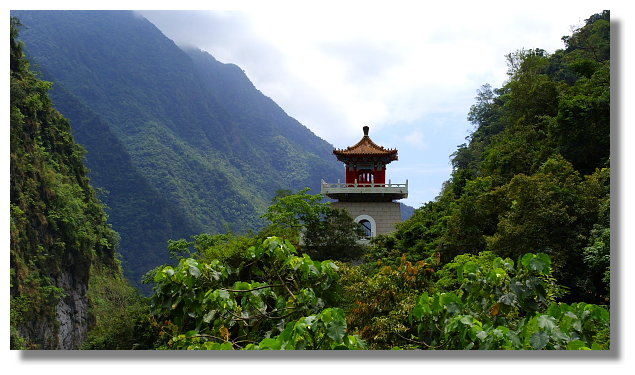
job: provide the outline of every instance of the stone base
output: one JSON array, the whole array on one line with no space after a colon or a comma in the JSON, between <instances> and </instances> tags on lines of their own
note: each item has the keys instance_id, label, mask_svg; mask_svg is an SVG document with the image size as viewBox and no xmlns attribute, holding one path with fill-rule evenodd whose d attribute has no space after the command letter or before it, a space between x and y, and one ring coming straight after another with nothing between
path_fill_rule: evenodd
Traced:
<instances>
[{"instance_id":1,"label":"stone base","mask_svg":"<svg viewBox=\"0 0 635 375\"><path fill-rule=\"evenodd\" d=\"M358 222L363 219L370 217L374 223L375 230L373 235L382 234L387 234L395 231L395 225L402 221L400 205L398 202L333 202L332 207L345 210Z\"/></svg>"}]
</instances>

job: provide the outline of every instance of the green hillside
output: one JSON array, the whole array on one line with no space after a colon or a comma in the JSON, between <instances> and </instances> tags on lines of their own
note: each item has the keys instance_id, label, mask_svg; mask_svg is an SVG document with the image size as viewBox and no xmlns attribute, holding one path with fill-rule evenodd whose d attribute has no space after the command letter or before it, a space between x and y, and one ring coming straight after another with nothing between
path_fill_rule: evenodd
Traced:
<instances>
[{"instance_id":1,"label":"green hillside","mask_svg":"<svg viewBox=\"0 0 635 375\"><path fill-rule=\"evenodd\" d=\"M318 192L321 179L337 180L342 168L331 155L332 146L313 134L255 88L240 69L234 65L220 63L208 54L198 51L183 51L148 21L130 11L13 11L25 26L22 36L29 55L47 80L55 82L52 92L61 112L71 121L78 142L87 148L87 161L95 186L104 190L103 200L109 206L113 226L121 235L121 250L127 275L137 284L144 272L166 260L165 244L169 238L185 237L203 231L213 233L229 230L244 232L261 228L263 224L259 217L279 189L298 190L307 186Z\"/></svg>"}]
</instances>

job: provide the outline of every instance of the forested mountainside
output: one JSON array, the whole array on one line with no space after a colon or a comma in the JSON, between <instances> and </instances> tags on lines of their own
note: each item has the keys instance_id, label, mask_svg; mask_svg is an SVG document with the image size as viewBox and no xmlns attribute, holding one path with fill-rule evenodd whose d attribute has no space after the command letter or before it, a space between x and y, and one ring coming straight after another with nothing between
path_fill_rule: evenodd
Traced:
<instances>
[{"instance_id":1,"label":"forested mountainside","mask_svg":"<svg viewBox=\"0 0 635 375\"><path fill-rule=\"evenodd\" d=\"M10 87L10 303L11 349L76 349L86 339L89 328L95 320L89 296L89 284L91 277L98 274L107 279L123 278L116 251L118 237L109 224L103 207L90 184L84 164L84 149L74 142L69 123L54 107L48 95L51 84L37 78L31 71L22 49L22 44L17 41L17 29L13 19L11 24Z\"/></svg>"},{"instance_id":2,"label":"forested mountainside","mask_svg":"<svg viewBox=\"0 0 635 375\"><path fill-rule=\"evenodd\" d=\"M437 253L445 263L460 254L491 251L498 255L514 258L525 252L544 252L554 259L555 276L567 289L566 299L601 302L609 299L610 223L610 22L608 10L589 18L583 27L562 38L565 47L550 54L541 49L521 50L507 55L509 80L498 89L485 84L480 90L467 117L476 127L466 144L460 146L452 156L453 172L437 199L416 210L412 219L402 224L396 236L397 248L427 257Z\"/></svg>"},{"instance_id":3,"label":"forested mountainside","mask_svg":"<svg viewBox=\"0 0 635 375\"><path fill-rule=\"evenodd\" d=\"M26 52L45 79L55 82L51 94L61 111L71 122L75 137L87 150L86 162L94 185L104 192L102 199L108 207L112 225L121 235L121 251L127 275L137 284L147 270L167 260L166 243L168 239L184 237L201 232L217 233L229 230L244 232L262 227L261 215L277 190L286 189L296 191L307 186L318 192L320 179L335 180L344 172L332 155L332 146L290 117L270 99L259 92L237 66L218 62L209 54L194 50L183 51L145 19L129 11L12 11L24 26L21 37L25 42Z\"/></svg>"}]
</instances>

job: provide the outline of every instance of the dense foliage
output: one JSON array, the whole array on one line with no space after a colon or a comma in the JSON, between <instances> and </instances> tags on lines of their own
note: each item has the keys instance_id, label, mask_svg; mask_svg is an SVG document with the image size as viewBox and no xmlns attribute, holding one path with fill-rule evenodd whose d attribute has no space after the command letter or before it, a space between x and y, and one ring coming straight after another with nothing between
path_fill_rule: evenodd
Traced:
<instances>
[{"instance_id":1,"label":"dense foliage","mask_svg":"<svg viewBox=\"0 0 635 375\"><path fill-rule=\"evenodd\" d=\"M346 322L340 309L323 309L333 306L338 297L337 278L337 266L331 261L314 261L307 255L299 256L291 243L276 237L271 237L241 253L241 263L235 268L216 259L204 264L192 258L182 258L176 267L163 266L153 271L155 287L152 303L158 320L165 322L162 332L169 338L162 348L212 349L258 348L263 349L331 349L341 346L355 348L364 344L356 338L346 335Z\"/></svg>"},{"instance_id":2,"label":"dense foliage","mask_svg":"<svg viewBox=\"0 0 635 375\"><path fill-rule=\"evenodd\" d=\"M581 302L569 304L558 301L565 292L554 277L551 258L545 254L526 253L516 261L486 252L476 255L464 254L439 269L423 261L412 263L403 256L393 265L367 263L357 266L329 261L314 261L307 255L299 256L290 241L275 237L270 237L238 252L231 257L203 262L191 257L181 257L178 266L161 266L151 273L155 287L152 303L152 324L155 334L155 348L166 349L521 349L610 349L610 317L607 307ZM193 256L206 251L200 248Z\"/></svg>"},{"instance_id":3,"label":"dense foliage","mask_svg":"<svg viewBox=\"0 0 635 375\"><path fill-rule=\"evenodd\" d=\"M496 257L487 268L477 261L464 262L456 270L456 276L461 285L457 290L445 292L423 293L412 310L412 318L416 328L412 342L430 349L610 349L607 337L609 330L609 313L604 307L581 302L572 304L556 303L557 289L551 277L551 258L545 254L525 253L514 266L512 259Z\"/></svg>"},{"instance_id":4,"label":"dense foliage","mask_svg":"<svg viewBox=\"0 0 635 375\"><path fill-rule=\"evenodd\" d=\"M156 335L151 325L147 324L150 318L150 310L148 301L140 295L138 290L130 285L129 281L125 279L121 272L115 272L111 269L97 265L92 265L88 288L88 296L90 303L91 313L94 318L93 324L88 332L88 336L79 348L90 350L101 350L108 349L113 350L150 349L156 341Z\"/></svg>"},{"instance_id":5,"label":"dense foliage","mask_svg":"<svg viewBox=\"0 0 635 375\"><path fill-rule=\"evenodd\" d=\"M385 250L397 241L388 237L380 238L364 256L366 261L358 265L313 260L306 254L300 256L290 241L277 237L261 238L276 231L297 239L297 232L308 229L312 222L306 218L325 210L328 204L320 203L319 196L309 197L304 190L296 194L278 196L267 212L273 226L254 236L216 235L195 235L195 242L171 241L169 249L180 260L176 267L165 265L151 272L155 293L152 298L154 330L159 332L156 347L163 349L530 349L610 349L610 315L606 307L584 302L564 303L559 300L567 291L554 276L553 258L543 253L523 253L516 261L498 256L492 252L460 255L443 266L440 259L409 261L406 254L396 258ZM322 214L323 223L329 219Z\"/></svg>"},{"instance_id":6,"label":"dense foliage","mask_svg":"<svg viewBox=\"0 0 635 375\"><path fill-rule=\"evenodd\" d=\"M392 257L380 260L375 263L368 263L357 266L352 266L345 264L340 264L342 277L341 281L343 292L342 306L347 312L347 320L352 330L368 343L371 349L389 349L395 347L411 347L409 330L411 326L410 312L413 308L419 295L433 286L432 277L435 270L432 265L424 261L410 262L403 255L394 262Z\"/></svg>"},{"instance_id":7,"label":"dense foliage","mask_svg":"<svg viewBox=\"0 0 635 375\"><path fill-rule=\"evenodd\" d=\"M118 238L108 223L104 208L90 184L83 161L84 149L74 142L69 123L53 106L48 94L51 83L41 80L31 71L21 43L17 39L19 21L11 18L10 67L10 250L11 348L72 348L59 341L60 309L80 309L87 302L86 289L90 275L91 266L100 267L115 275L122 274L115 251ZM87 322L82 326L74 328L78 332L86 328Z\"/></svg>"}]
</instances>

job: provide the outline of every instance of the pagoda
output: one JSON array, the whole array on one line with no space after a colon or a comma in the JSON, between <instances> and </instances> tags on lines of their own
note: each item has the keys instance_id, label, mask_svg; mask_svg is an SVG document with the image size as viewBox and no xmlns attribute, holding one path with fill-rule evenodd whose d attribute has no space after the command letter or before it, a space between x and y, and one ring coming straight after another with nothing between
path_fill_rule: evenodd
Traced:
<instances>
[{"instance_id":1,"label":"pagoda","mask_svg":"<svg viewBox=\"0 0 635 375\"><path fill-rule=\"evenodd\" d=\"M379 234L386 234L395 231L395 224L402 221L400 205L396 200L406 198L408 194L408 182L400 184L386 183L386 167L390 162L398 160L398 151L394 149L387 149L374 143L368 135L369 126L363 126L363 138L354 145L343 149L334 149L333 154L346 165L345 182L329 183L322 180L321 193L337 201L331 205L335 208L344 209L349 212L356 222L360 223L365 229L367 238L373 237Z\"/></svg>"}]
</instances>

